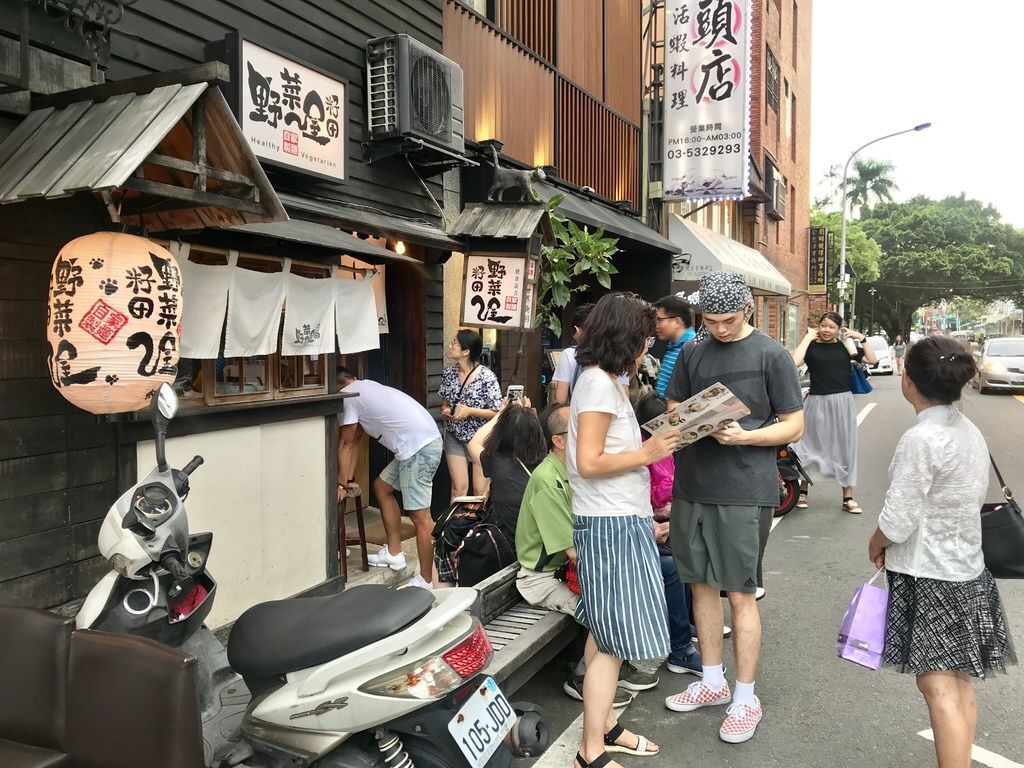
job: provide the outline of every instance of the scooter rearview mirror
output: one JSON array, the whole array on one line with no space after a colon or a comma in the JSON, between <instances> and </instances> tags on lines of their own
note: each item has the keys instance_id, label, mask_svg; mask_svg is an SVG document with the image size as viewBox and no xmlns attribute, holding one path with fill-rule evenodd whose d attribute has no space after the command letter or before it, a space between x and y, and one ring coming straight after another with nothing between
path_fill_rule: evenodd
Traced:
<instances>
[{"instance_id":1,"label":"scooter rearview mirror","mask_svg":"<svg viewBox=\"0 0 1024 768\"><path fill-rule=\"evenodd\" d=\"M155 432L155 445L158 468L159 472L166 472L168 468L165 456L165 443L167 426L176 413L178 404L178 399L172 387L167 383L163 383L154 395L151 413L151 417Z\"/></svg>"}]
</instances>

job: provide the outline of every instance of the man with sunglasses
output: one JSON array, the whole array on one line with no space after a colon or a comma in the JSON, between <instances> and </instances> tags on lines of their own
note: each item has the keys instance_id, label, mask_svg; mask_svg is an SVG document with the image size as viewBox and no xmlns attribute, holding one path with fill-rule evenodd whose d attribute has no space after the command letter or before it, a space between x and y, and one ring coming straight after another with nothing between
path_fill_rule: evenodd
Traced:
<instances>
[{"instance_id":1,"label":"man with sunglasses","mask_svg":"<svg viewBox=\"0 0 1024 768\"><path fill-rule=\"evenodd\" d=\"M689 301L677 295L668 295L654 304L657 311L656 333L659 340L666 342L666 348L660 362L660 366L655 388L659 396L665 397L667 387L681 352L683 345L695 336L693 325L693 311Z\"/></svg>"}]
</instances>

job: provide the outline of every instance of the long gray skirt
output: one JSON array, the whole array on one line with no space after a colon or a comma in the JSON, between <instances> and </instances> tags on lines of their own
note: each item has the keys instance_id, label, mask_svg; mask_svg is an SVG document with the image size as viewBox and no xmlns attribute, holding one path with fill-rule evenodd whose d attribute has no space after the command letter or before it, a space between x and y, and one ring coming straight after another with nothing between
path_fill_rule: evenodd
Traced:
<instances>
[{"instance_id":1,"label":"long gray skirt","mask_svg":"<svg viewBox=\"0 0 1024 768\"><path fill-rule=\"evenodd\" d=\"M576 620L590 630L600 651L624 660L642 660L666 656L669 652L668 618L660 561L651 518L631 515L601 517L577 515L574 520L573 541L577 554L577 570L582 595L576 611Z\"/></svg>"},{"instance_id":2,"label":"long gray skirt","mask_svg":"<svg viewBox=\"0 0 1024 768\"><path fill-rule=\"evenodd\" d=\"M857 437L856 408L853 393L843 392L829 395L809 395L805 403L804 414L804 435L794 448L805 467L827 478L835 479L841 486L855 486L857 482Z\"/></svg>"}]
</instances>

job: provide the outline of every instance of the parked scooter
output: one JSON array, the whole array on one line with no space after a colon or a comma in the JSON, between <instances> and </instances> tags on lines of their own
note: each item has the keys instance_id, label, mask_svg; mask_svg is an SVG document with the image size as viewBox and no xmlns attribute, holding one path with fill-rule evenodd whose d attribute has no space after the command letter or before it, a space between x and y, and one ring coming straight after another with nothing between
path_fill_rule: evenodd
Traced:
<instances>
[{"instance_id":1,"label":"parked scooter","mask_svg":"<svg viewBox=\"0 0 1024 768\"><path fill-rule=\"evenodd\" d=\"M812 485L813 483L805 471L797 454L790 445L777 447L777 464L779 479L780 501L774 512L774 517L782 517L795 508L799 498L801 482Z\"/></svg>"},{"instance_id":2,"label":"parked scooter","mask_svg":"<svg viewBox=\"0 0 1024 768\"><path fill-rule=\"evenodd\" d=\"M177 647L197 657L207 767L300 768L509 768L516 758L541 755L549 740L543 718L534 706L510 703L494 680L481 673L494 654L481 624L468 612L477 598L475 589L428 590L370 585L352 587L336 595L275 601L252 606L234 623L226 649L204 625L218 586L206 569L213 534L190 534L183 501L189 493L189 475L204 462L198 455L179 471L168 466L165 455L166 430L177 409L176 395L164 384L153 399L157 466L116 501L102 523L98 547L113 569L90 592L77 618L77 627L140 635Z\"/></svg>"},{"instance_id":3,"label":"parked scooter","mask_svg":"<svg viewBox=\"0 0 1024 768\"><path fill-rule=\"evenodd\" d=\"M791 445L777 446L777 465L779 478L780 496L780 501L774 512L774 517L781 517L794 509L799 499L801 484L814 485L812 481L806 472L797 454ZM803 398L805 402L809 391L809 383L801 380Z\"/></svg>"}]
</instances>

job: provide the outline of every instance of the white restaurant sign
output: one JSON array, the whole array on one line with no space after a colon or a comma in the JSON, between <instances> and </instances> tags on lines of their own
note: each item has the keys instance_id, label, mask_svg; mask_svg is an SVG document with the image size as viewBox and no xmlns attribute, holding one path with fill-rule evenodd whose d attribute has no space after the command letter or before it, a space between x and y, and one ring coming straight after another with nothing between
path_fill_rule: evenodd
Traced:
<instances>
[{"instance_id":1,"label":"white restaurant sign","mask_svg":"<svg viewBox=\"0 0 1024 768\"><path fill-rule=\"evenodd\" d=\"M246 40L241 40L237 78L239 82L240 100L239 117L243 133L257 157L270 163L337 181L345 179L345 123L346 83L312 67L298 63Z\"/></svg>"},{"instance_id":2,"label":"white restaurant sign","mask_svg":"<svg viewBox=\"0 0 1024 768\"><path fill-rule=\"evenodd\" d=\"M667 0L665 8L665 71L663 198L667 200L689 200L694 201L743 198L747 193L750 97L750 17L748 0Z\"/></svg>"},{"instance_id":3,"label":"white restaurant sign","mask_svg":"<svg viewBox=\"0 0 1024 768\"><path fill-rule=\"evenodd\" d=\"M533 328L535 319L535 303L538 274L538 263L536 259L514 254L488 254L468 254L465 264L461 323L468 326L489 327L512 330Z\"/></svg>"}]
</instances>

